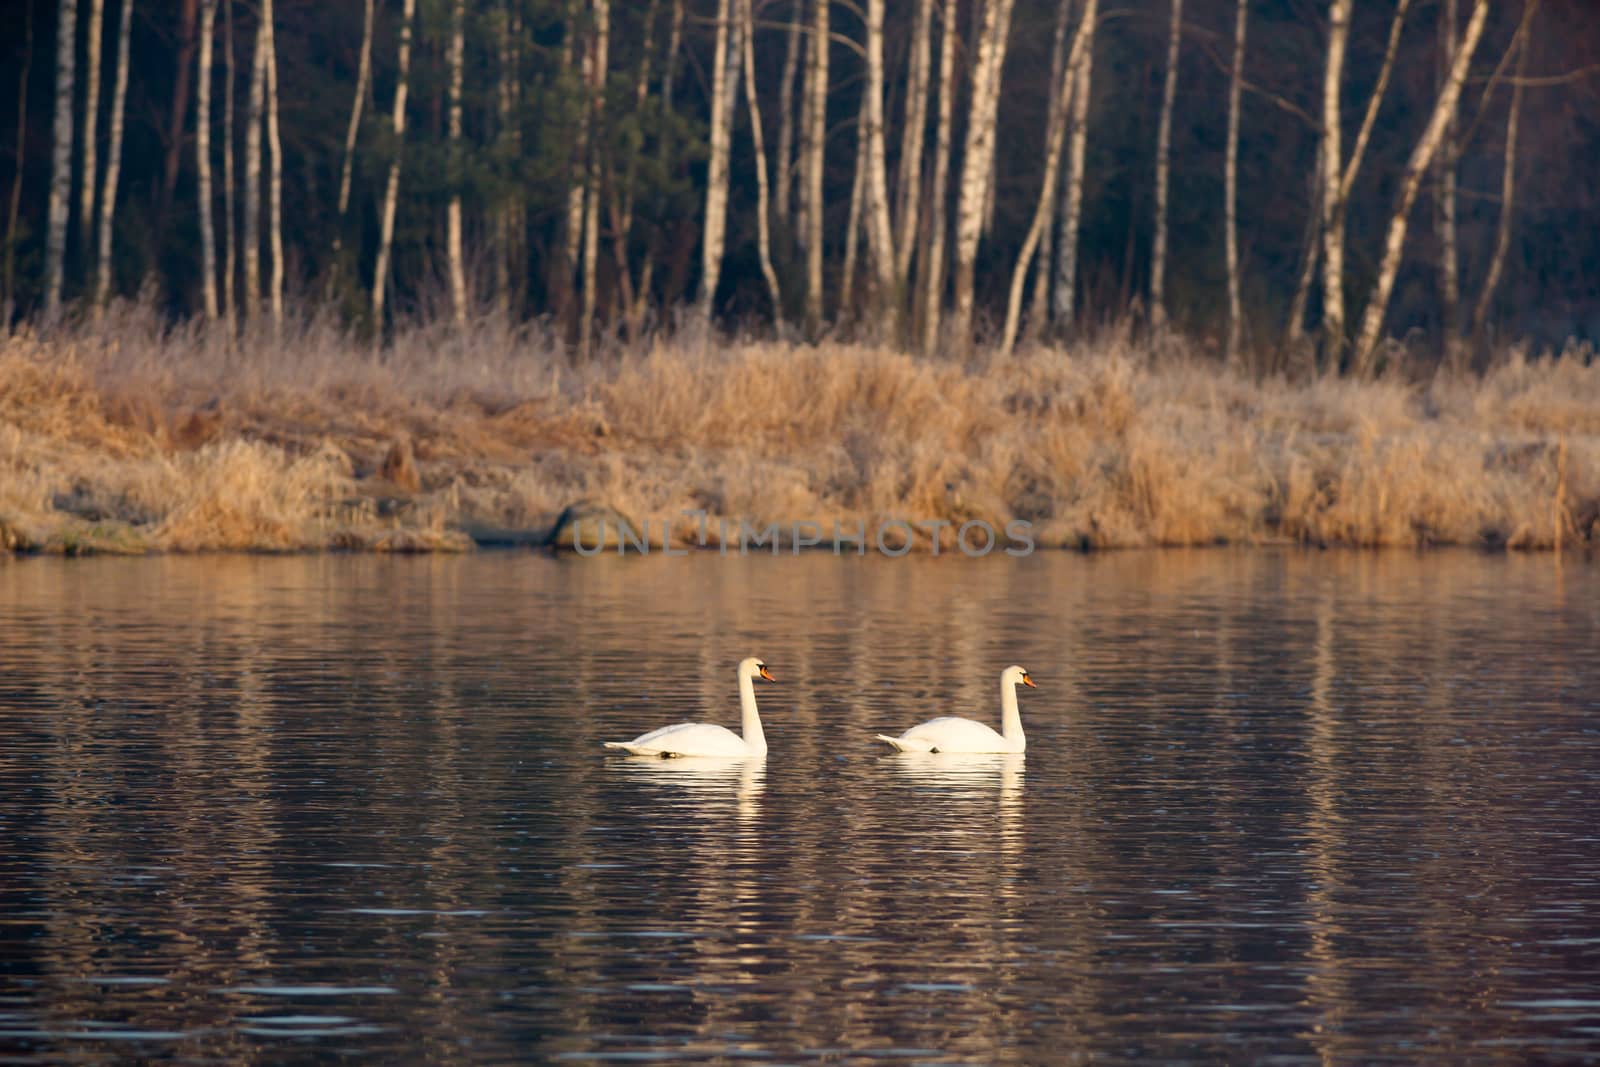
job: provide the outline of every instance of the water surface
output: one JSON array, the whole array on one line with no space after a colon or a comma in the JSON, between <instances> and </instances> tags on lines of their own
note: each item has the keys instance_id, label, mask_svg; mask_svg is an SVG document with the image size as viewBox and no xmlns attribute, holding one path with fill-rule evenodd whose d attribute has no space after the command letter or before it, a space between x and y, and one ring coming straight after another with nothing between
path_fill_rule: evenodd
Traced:
<instances>
[{"instance_id":1,"label":"water surface","mask_svg":"<svg viewBox=\"0 0 1600 1067\"><path fill-rule=\"evenodd\" d=\"M390 1062L877 1062L911 1063L1600 1061L1600 565L1571 557L1221 550L1005 559L553 559L519 552L444 559L216 557L3 562L0 579L0 1063L281 1062L314 1056ZM640 760L602 755L599 743L690 717L738 726L734 663L761 654L780 680L758 689L771 755L759 763ZM998 721L998 671L1018 661L1040 682L1020 700L1030 743L1025 757L893 757L870 738L951 711Z\"/></svg>"}]
</instances>

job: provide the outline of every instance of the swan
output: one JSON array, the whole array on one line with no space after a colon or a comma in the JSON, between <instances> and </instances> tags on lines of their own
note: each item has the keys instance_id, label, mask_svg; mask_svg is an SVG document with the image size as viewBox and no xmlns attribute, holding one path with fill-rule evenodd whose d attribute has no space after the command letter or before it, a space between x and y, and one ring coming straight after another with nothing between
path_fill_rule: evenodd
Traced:
<instances>
[{"instance_id":1,"label":"swan","mask_svg":"<svg viewBox=\"0 0 1600 1067\"><path fill-rule=\"evenodd\" d=\"M767 748L756 704L753 681L757 676L770 682L776 681L761 658L751 657L739 662L738 673L743 737L720 725L701 723L679 723L654 730L628 742L604 742L605 748L621 750L633 755L667 757L738 757L765 756Z\"/></svg>"},{"instance_id":2,"label":"swan","mask_svg":"<svg viewBox=\"0 0 1600 1067\"><path fill-rule=\"evenodd\" d=\"M1016 685L1038 688L1024 667L1013 665L1006 668L1000 676L1002 713L1002 730L998 733L987 725L966 718L946 716L933 719L913 727L896 738L880 734L876 737L903 752L984 753L1023 753L1027 747L1017 702Z\"/></svg>"}]
</instances>

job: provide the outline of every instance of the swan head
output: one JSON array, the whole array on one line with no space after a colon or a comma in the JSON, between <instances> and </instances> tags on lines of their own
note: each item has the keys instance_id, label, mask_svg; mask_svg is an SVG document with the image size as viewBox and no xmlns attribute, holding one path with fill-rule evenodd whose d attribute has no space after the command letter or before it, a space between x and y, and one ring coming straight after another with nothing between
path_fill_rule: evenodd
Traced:
<instances>
[{"instance_id":1,"label":"swan head","mask_svg":"<svg viewBox=\"0 0 1600 1067\"><path fill-rule=\"evenodd\" d=\"M1002 685L1021 685L1032 688L1038 688L1025 668L1017 665L1012 665L1004 670L1002 674Z\"/></svg>"},{"instance_id":2,"label":"swan head","mask_svg":"<svg viewBox=\"0 0 1600 1067\"><path fill-rule=\"evenodd\" d=\"M776 680L769 671L766 664L760 658L752 657L742 660L739 666L740 677L761 678L772 683Z\"/></svg>"}]
</instances>

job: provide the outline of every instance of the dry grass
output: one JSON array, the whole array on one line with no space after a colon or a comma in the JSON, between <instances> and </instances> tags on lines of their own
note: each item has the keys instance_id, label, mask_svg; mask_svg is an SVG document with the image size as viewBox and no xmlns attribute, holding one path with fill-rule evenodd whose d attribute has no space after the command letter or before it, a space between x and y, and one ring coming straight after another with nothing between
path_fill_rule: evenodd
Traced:
<instances>
[{"instance_id":1,"label":"dry grass","mask_svg":"<svg viewBox=\"0 0 1600 1067\"><path fill-rule=\"evenodd\" d=\"M1280 540L1357 545L1462 544L1538 548L1600 539L1600 367L1587 352L1534 360L1512 351L1481 381L1256 383L1176 350L1158 358L1114 332L1075 347L963 362L919 359L884 348L678 341L575 371L542 336L483 324L463 336L444 326L416 326L378 355L325 321L300 322L279 339L262 333L236 340L196 324L170 329L143 308L120 306L98 323L0 341L0 540L13 547L63 551L356 548L461 549L486 531L542 532L565 504L593 498L633 516L672 519L685 539L695 525L684 510L757 524L902 519L1028 519L1040 545L1107 547ZM414 447L421 488L400 488L383 477L384 458L402 440Z\"/></svg>"}]
</instances>

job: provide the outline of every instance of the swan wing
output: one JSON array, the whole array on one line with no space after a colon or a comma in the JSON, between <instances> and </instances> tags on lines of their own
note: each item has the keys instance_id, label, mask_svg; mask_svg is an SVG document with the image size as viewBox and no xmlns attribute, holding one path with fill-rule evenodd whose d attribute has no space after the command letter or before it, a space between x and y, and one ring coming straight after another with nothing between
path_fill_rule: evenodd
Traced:
<instances>
[{"instance_id":1,"label":"swan wing","mask_svg":"<svg viewBox=\"0 0 1600 1067\"><path fill-rule=\"evenodd\" d=\"M959 752L970 753L999 753L1019 751L1018 747L992 728L982 723L962 717L940 717L913 727L899 737L903 751Z\"/></svg>"},{"instance_id":2,"label":"swan wing","mask_svg":"<svg viewBox=\"0 0 1600 1067\"><path fill-rule=\"evenodd\" d=\"M605 747L623 750L636 755L665 756L746 756L751 754L750 746L737 734L718 724L679 723L649 732L629 742L607 742Z\"/></svg>"}]
</instances>

